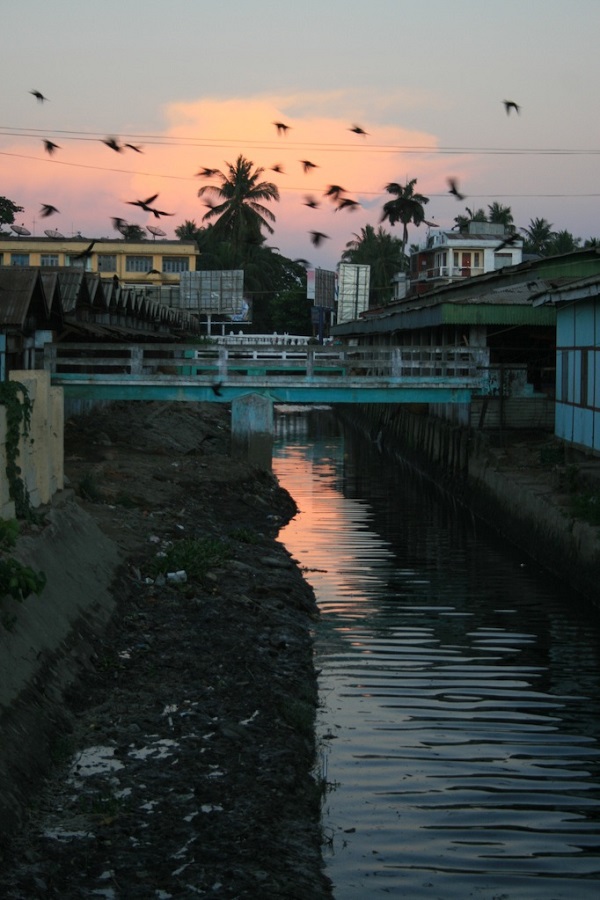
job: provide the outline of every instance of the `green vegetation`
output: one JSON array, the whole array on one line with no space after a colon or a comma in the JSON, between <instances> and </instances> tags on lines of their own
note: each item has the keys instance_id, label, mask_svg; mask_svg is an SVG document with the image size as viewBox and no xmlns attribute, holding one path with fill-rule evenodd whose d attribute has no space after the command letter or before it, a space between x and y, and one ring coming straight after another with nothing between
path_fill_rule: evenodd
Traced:
<instances>
[{"instance_id":1,"label":"green vegetation","mask_svg":"<svg viewBox=\"0 0 600 900\"><path fill-rule=\"evenodd\" d=\"M188 538L174 543L166 550L164 554L156 557L151 568L151 574L155 577L171 572L185 570L188 580L198 580L205 576L208 570L222 564L230 558L231 552L229 547L225 542L215 539L208 538L198 539Z\"/></svg>"},{"instance_id":2,"label":"green vegetation","mask_svg":"<svg viewBox=\"0 0 600 900\"><path fill-rule=\"evenodd\" d=\"M21 477L21 470L17 463L17 459L19 455L19 444L21 437L28 438L33 405L25 386L18 382L9 380L0 383L0 404L6 407L6 475L9 486L9 494L15 505L15 511L18 519L29 519L33 517L28 491Z\"/></svg>"},{"instance_id":3,"label":"green vegetation","mask_svg":"<svg viewBox=\"0 0 600 900\"><path fill-rule=\"evenodd\" d=\"M0 599L9 596L21 602L32 593L40 595L46 583L46 576L41 572L34 571L31 567L23 565L11 556L6 555L6 551L11 549L15 546L19 528L17 520L0 521ZM11 630L14 623L14 618L3 615L2 622L5 628Z\"/></svg>"}]
</instances>

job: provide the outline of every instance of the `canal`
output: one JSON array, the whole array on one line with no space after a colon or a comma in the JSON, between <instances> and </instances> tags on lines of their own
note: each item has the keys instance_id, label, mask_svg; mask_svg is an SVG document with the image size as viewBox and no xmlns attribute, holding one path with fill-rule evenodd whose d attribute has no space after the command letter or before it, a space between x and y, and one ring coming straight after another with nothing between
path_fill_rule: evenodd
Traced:
<instances>
[{"instance_id":1,"label":"canal","mask_svg":"<svg viewBox=\"0 0 600 900\"><path fill-rule=\"evenodd\" d=\"M600 616L513 547L446 502L412 472L385 458L374 443L346 434L329 413L288 411L276 415L277 432L273 468L280 482L295 498L300 512L281 532L279 537L302 567L316 594L322 616L315 627L316 666L320 673L319 745L321 773L327 783L323 804L324 853L336 900L392 896L438 900L585 900L600 895Z\"/></svg>"}]
</instances>

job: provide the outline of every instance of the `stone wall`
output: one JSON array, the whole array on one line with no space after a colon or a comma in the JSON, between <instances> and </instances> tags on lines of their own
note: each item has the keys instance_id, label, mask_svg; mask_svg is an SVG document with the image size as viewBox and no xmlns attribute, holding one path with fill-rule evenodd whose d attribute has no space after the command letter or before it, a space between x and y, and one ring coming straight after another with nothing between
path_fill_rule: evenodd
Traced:
<instances>
[{"instance_id":1,"label":"stone wall","mask_svg":"<svg viewBox=\"0 0 600 900\"><path fill-rule=\"evenodd\" d=\"M49 503L56 492L62 490L64 483L64 413L62 388L52 387L49 373L41 370L18 370L10 372L10 380L21 383L26 389L33 406L29 434L21 438L17 463L21 470L21 477L28 492L31 505L34 509ZM15 516L14 504L9 496L9 487L6 476L6 408L0 405L0 518L9 519Z\"/></svg>"},{"instance_id":2,"label":"stone wall","mask_svg":"<svg viewBox=\"0 0 600 900\"><path fill-rule=\"evenodd\" d=\"M341 418L377 443L385 452L429 479L444 493L459 501L475 515L571 587L599 606L598 585L600 581L600 528L573 517L564 494L552 482L551 474L535 472L525 467L500 462L501 456L495 449L488 434L456 425L427 414L427 409L394 405L384 406L338 407Z\"/></svg>"}]
</instances>

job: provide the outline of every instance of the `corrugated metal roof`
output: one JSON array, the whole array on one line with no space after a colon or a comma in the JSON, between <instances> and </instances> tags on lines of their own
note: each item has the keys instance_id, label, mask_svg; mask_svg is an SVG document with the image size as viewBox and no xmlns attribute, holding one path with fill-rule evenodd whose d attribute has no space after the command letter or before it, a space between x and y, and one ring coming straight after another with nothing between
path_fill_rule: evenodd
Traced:
<instances>
[{"instance_id":1,"label":"corrugated metal roof","mask_svg":"<svg viewBox=\"0 0 600 900\"><path fill-rule=\"evenodd\" d=\"M0 326L22 328L28 315L34 306L41 306L45 309L45 302L42 284L39 275L39 270L35 269L15 267L2 267L0 271Z\"/></svg>"}]
</instances>

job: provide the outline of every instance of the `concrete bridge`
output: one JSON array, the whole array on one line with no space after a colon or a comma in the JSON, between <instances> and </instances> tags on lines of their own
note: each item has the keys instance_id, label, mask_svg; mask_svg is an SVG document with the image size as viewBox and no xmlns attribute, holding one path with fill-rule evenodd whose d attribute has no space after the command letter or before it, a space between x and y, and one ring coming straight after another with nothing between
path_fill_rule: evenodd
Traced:
<instances>
[{"instance_id":1,"label":"concrete bridge","mask_svg":"<svg viewBox=\"0 0 600 900\"><path fill-rule=\"evenodd\" d=\"M473 393L483 389L488 363L486 350L463 347L292 347L155 344L64 343L46 345L44 365L50 376L52 385L62 387L65 397L89 400L143 400L232 402L232 435L245 443L250 435L272 436L273 404L280 403L320 404L469 403Z\"/></svg>"},{"instance_id":2,"label":"concrete bridge","mask_svg":"<svg viewBox=\"0 0 600 900\"><path fill-rule=\"evenodd\" d=\"M63 388L65 396L107 400L174 400L230 402L251 393L267 397L273 402L300 403L469 403L472 393L481 390L488 361L485 350L460 347L332 347L233 347L210 345L159 344L46 344L44 367L50 374L52 384Z\"/></svg>"}]
</instances>

